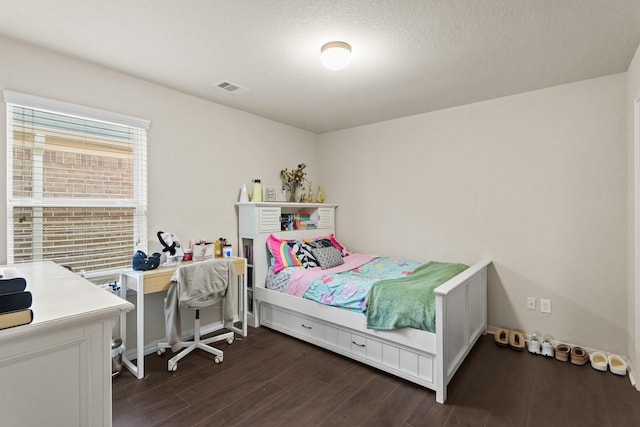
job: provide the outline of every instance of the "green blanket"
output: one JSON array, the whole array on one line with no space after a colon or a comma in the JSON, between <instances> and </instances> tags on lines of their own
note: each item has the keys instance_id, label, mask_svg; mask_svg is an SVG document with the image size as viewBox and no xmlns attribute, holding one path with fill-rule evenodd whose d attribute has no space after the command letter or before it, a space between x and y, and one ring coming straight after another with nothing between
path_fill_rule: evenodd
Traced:
<instances>
[{"instance_id":1,"label":"green blanket","mask_svg":"<svg viewBox=\"0 0 640 427\"><path fill-rule=\"evenodd\" d=\"M449 263L430 262L420 266L408 276L396 279L381 280L374 283L366 299L364 311L367 317L367 327L371 329L389 330L408 327L435 332L435 298L434 289L468 268L468 265Z\"/></svg>"}]
</instances>

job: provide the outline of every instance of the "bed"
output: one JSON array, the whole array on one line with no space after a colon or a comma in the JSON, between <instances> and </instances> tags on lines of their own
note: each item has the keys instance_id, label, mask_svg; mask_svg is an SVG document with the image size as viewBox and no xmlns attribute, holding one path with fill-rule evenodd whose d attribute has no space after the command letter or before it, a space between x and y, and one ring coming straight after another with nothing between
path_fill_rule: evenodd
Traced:
<instances>
[{"instance_id":1,"label":"bed","mask_svg":"<svg viewBox=\"0 0 640 427\"><path fill-rule=\"evenodd\" d=\"M256 280L254 292L259 325L268 327L379 369L435 391L437 403L444 403L447 397L447 386L479 337L485 332L487 324L487 268L491 261L484 259L461 269L432 290L435 310L432 331L408 327L390 330L372 329L367 326L368 316L354 306L348 309L320 303L300 297L309 291L308 287L303 291L294 289L290 294L267 287L267 280ZM270 236L278 240L318 240L318 230L298 230L293 237L290 233L275 233ZM270 265L274 264L270 251L265 251L265 255L252 260L257 270L268 271ZM303 266L290 259L283 268L297 267L301 271ZM341 251L345 260L361 254L348 254L343 247ZM411 267L411 275L418 266L420 262ZM276 288L289 287L281 284L271 286ZM315 288L311 293L324 294ZM264 243L269 246L269 238Z\"/></svg>"}]
</instances>

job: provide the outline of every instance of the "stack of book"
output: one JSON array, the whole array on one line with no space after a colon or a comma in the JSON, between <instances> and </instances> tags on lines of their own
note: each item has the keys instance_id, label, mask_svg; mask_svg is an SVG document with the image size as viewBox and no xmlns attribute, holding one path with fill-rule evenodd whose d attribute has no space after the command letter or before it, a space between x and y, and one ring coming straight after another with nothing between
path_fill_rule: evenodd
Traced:
<instances>
[{"instance_id":1,"label":"stack of book","mask_svg":"<svg viewBox=\"0 0 640 427\"><path fill-rule=\"evenodd\" d=\"M317 227L317 222L307 218L308 219L302 219L302 218L297 221L296 225L296 229L316 229Z\"/></svg>"},{"instance_id":2,"label":"stack of book","mask_svg":"<svg viewBox=\"0 0 640 427\"><path fill-rule=\"evenodd\" d=\"M310 214L302 213L296 214L281 214L280 218L281 226L282 231L300 230L309 229L313 229L317 228L317 221L311 219L309 215Z\"/></svg>"},{"instance_id":3,"label":"stack of book","mask_svg":"<svg viewBox=\"0 0 640 427\"><path fill-rule=\"evenodd\" d=\"M294 230L294 226L295 222L294 214L281 214L280 217L281 227L281 231L289 231Z\"/></svg>"},{"instance_id":4,"label":"stack of book","mask_svg":"<svg viewBox=\"0 0 640 427\"><path fill-rule=\"evenodd\" d=\"M17 277L15 278L7 278L0 279L0 329L3 329L31 323L33 320L33 312L30 308L32 304L32 295L30 291L25 291L26 287L26 279Z\"/></svg>"},{"instance_id":5,"label":"stack of book","mask_svg":"<svg viewBox=\"0 0 640 427\"><path fill-rule=\"evenodd\" d=\"M244 245L243 249L244 253L244 256L246 259L247 264L252 265L253 265L253 252L252 245L248 244L250 245Z\"/></svg>"}]
</instances>

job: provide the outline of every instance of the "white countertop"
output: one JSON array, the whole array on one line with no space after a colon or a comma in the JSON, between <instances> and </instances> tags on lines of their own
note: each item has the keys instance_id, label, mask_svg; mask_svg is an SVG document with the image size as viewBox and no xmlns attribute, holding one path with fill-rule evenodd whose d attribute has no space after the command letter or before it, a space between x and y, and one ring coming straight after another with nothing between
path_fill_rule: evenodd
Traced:
<instances>
[{"instance_id":1,"label":"white countertop","mask_svg":"<svg viewBox=\"0 0 640 427\"><path fill-rule=\"evenodd\" d=\"M93 284L85 279L50 261L28 263L0 266L1 271L9 272L13 269L13 275L26 278L27 283L26 290L32 293L33 300L32 307L34 318L31 324L0 330L0 342L6 339L43 332L53 328L75 324L81 325L87 322L116 316L133 309L134 305L111 293Z\"/></svg>"}]
</instances>

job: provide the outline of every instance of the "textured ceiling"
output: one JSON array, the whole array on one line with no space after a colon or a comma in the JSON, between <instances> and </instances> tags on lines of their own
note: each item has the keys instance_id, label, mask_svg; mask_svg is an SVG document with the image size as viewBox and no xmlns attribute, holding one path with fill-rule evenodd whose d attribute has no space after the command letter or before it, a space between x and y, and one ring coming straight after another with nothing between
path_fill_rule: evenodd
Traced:
<instances>
[{"instance_id":1,"label":"textured ceiling","mask_svg":"<svg viewBox=\"0 0 640 427\"><path fill-rule=\"evenodd\" d=\"M426 0L422 1L318 0L187 0L0 0L0 34L108 67L212 101L318 133L361 125L625 71L640 43L640 0ZM339 71L324 70L319 61L319 46L331 40L345 40L353 46L353 58L349 68ZM232 94L215 87L218 82L225 80L251 89L246 93Z\"/></svg>"}]
</instances>

